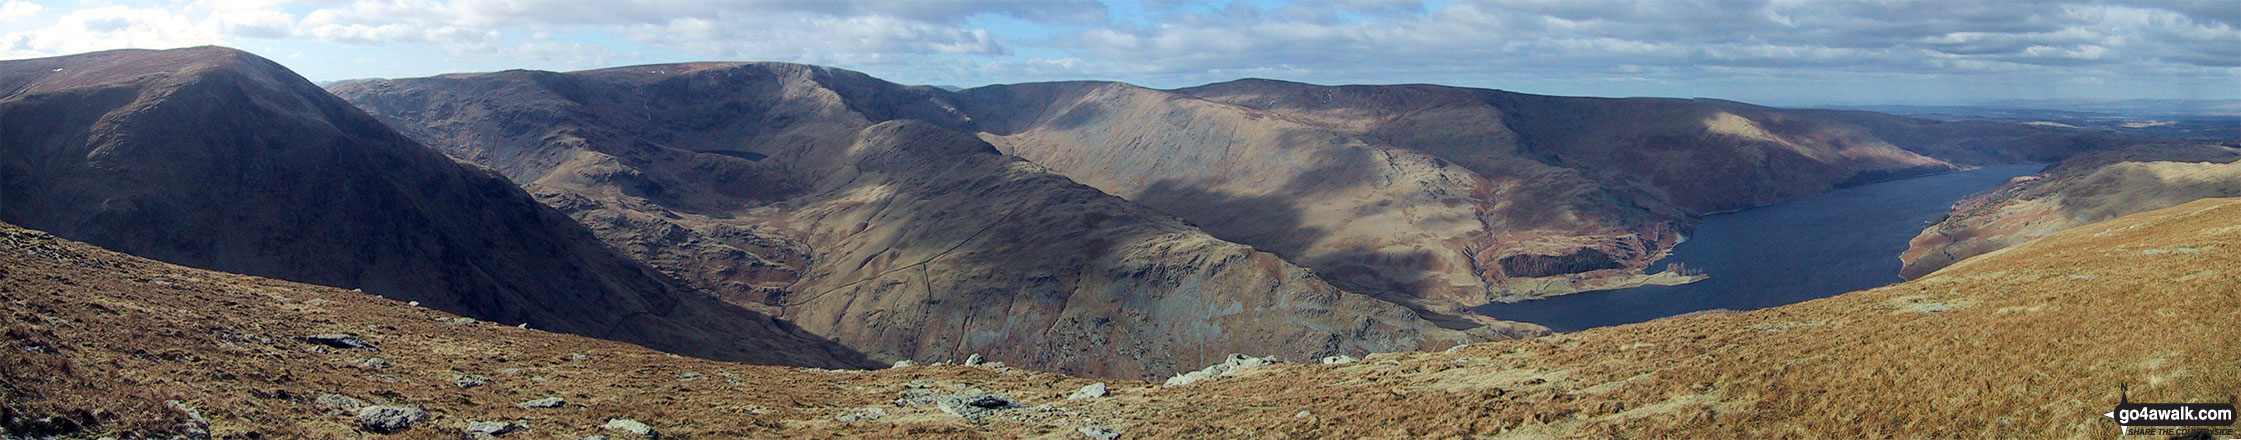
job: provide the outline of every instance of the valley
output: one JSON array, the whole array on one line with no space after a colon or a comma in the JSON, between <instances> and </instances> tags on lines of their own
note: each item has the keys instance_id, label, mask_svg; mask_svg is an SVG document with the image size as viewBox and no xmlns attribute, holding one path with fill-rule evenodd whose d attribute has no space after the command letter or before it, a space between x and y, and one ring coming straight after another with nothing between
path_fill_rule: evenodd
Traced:
<instances>
[{"instance_id":1,"label":"valley","mask_svg":"<svg viewBox=\"0 0 2241 440\"><path fill-rule=\"evenodd\" d=\"M2006 165L1851 187L1768 206L1708 216L1694 234L1655 266L1673 265L1706 278L1692 283L1666 286L1648 286L1584 293L1513 303L1493 303L1478 310L1500 319L1537 323L1564 332L1716 310L1743 311L1790 304L1900 282L1900 254L1907 250L1909 239L1946 214L1950 206L1965 196L2041 170L2041 165Z\"/></svg>"}]
</instances>

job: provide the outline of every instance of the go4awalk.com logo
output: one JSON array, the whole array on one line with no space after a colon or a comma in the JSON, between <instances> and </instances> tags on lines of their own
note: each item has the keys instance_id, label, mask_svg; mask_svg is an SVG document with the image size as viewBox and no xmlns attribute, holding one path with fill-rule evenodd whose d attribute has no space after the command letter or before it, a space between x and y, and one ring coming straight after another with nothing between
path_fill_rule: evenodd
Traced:
<instances>
[{"instance_id":1,"label":"go4awalk.com logo","mask_svg":"<svg viewBox=\"0 0 2241 440\"><path fill-rule=\"evenodd\" d=\"M2226 439L2241 438L2240 434L2232 426L2235 422L2235 406L2232 402L2222 403L2133 403L2129 401L2128 389L2120 389L2120 402L2112 411L2102 414L2119 425L2124 435L2140 435L2171 436L2189 438L2217 438Z\"/></svg>"}]
</instances>

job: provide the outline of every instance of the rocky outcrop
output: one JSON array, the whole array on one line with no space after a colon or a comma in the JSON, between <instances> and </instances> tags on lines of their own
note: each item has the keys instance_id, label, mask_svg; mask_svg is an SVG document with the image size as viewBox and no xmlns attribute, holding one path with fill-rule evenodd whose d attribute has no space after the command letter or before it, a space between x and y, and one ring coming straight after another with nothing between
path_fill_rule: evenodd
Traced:
<instances>
[{"instance_id":1,"label":"rocky outcrop","mask_svg":"<svg viewBox=\"0 0 2241 440\"><path fill-rule=\"evenodd\" d=\"M1962 260L2072 228L2135 213L2159 209L2203 198L2241 196L2241 152L2241 148L2225 145L2191 142L2162 142L2087 153L2056 163L2037 175L2022 177L1956 202L1952 212L1914 238L1902 256L1902 275L1910 279L1923 276Z\"/></svg>"},{"instance_id":2,"label":"rocky outcrop","mask_svg":"<svg viewBox=\"0 0 2241 440\"><path fill-rule=\"evenodd\" d=\"M1462 331L1445 328L1406 308L1332 286L1315 273L1271 254L1211 236L1179 219L1082 185L1037 164L1005 155L979 138L946 128L966 125L970 118L947 104L940 90L899 86L852 72L797 64L702 64L633 67L566 73L522 71L350 83L333 91L453 156L501 169L546 203L568 212L616 248L739 304L770 311L815 332L884 359L941 362L979 353L1009 365L1090 375L1156 377L1196 366L1230 352L1252 350L1301 360L1336 354L1433 348L1535 330L1530 326Z\"/></svg>"},{"instance_id":3,"label":"rocky outcrop","mask_svg":"<svg viewBox=\"0 0 2241 440\"><path fill-rule=\"evenodd\" d=\"M622 340L696 356L800 365L862 366L862 356L759 313L711 300L608 248L571 219L540 203L499 175L452 160L385 127L378 121L271 61L230 49L209 47L163 51L123 50L54 58L0 61L0 119L0 220L130 253L186 265L348 288L494 321Z\"/></svg>"}]
</instances>

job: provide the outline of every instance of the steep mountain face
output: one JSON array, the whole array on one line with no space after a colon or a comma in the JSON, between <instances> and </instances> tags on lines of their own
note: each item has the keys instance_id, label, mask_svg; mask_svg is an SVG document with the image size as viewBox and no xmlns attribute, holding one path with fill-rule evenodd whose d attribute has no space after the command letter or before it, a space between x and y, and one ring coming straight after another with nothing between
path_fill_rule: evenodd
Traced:
<instances>
[{"instance_id":1,"label":"steep mountain face","mask_svg":"<svg viewBox=\"0 0 2241 440\"><path fill-rule=\"evenodd\" d=\"M953 99L992 144L1086 184L1183 218L1225 239L1263 248L1322 273L1344 287L1433 310L1602 288L1689 281L1675 273L1644 274L1693 224L1693 216L1769 204L1846 185L1952 170L1962 166L2042 160L2114 143L2109 136L2006 123L1944 123L1869 113L1785 110L1714 100L1565 98L1427 85L1331 87L1263 80L1245 80L1170 91L1153 90L1116 83L1055 83L994 86L961 91Z\"/></svg>"},{"instance_id":2,"label":"steep mountain face","mask_svg":"<svg viewBox=\"0 0 2241 440\"><path fill-rule=\"evenodd\" d=\"M2062 161L2033 176L2023 177L1956 202L1952 212L1914 238L1902 256L1902 276L1913 278L1927 275L1955 262L2079 226L2207 198L2241 196L2241 148L2225 145L2184 142L2165 142L2085 153Z\"/></svg>"},{"instance_id":3,"label":"steep mountain face","mask_svg":"<svg viewBox=\"0 0 2241 440\"><path fill-rule=\"evenodd\" d=\"M1008 156L970 135L943 128L971 124L937 89L899 86L848 71L800 65L707 63L632 67L568 73L518 71L344 84L332 91L447 153L502 170L546 203L568 212L613 246L741 305L761 308L880 358L943 362L980 354L991 360L1070 373L1149 378L1195 367L1235 351L1302 359L1331 354L1437 348L1475 339L1533 332L1533 326L1475 329L1472 334L1441 327L1408 309L1336 288L1280 257L1214 238L1175 218L1075 183L1032 163ZM1446 318L1457 328L1479 327L1467 318Z\"/></svg>"},{"instance_id":4,"label":"steep mountain face","mask_svg":"<svg viewBox=\"0 0 2241 440\"><path fill-rule=\"evenodd\" d=\"M411 406L429 415L397 438L456 436L473 421L517 421L528 438L632 437L599 428L615 418L641 422L668 438L1076 438L1085 429L1136 438L1726 438L1842 436L1876 438L2019 437L2114 437L2120 428L2099 415L2120 402L2226 402L2241 385L2240 338L2241 275L2241 199L2208 199L2056 233L1910 282L1781 307L1738 313L1710 313L1531 339L1475 344L1444 352L1380 353L1350 364L1278 363L1175 387L1111 379L1106 397L1069 398L1092 380L1004 367L930 366L854 371L743 365L675 357L624 344L456 319L440 312L344 290L172 266L0 224L0 333L0 435L145 438L204 432L215 438L330 438L368 435L349 411L357 405ZM998 394L1021 404L960 417L935 402L977 392ZM303 335L351 332L380 351L319 346ZM486 375L488 384L464 389L453 382L461 374ZM516 405L543 398L562 398L555 409Z\"/></svg>"},{"instance_id":5,"label":"steep mountain face","mask_svg":"<svg viewBox=\"0 0 2241 440\"><path fill-rule=\"evenodd\" d=\"M452 160L397 133L275 63L228 48L199 48L164 51L118 51L0 63L0 152L0 219L117 250L185 265L343 287L485 319L631 342L694 356L798 365L859 366L868 362L858 354L769 317L678 287L659 273L608 248L569 218L537 202L500 176Z\"/></svg>"}]
</instances>

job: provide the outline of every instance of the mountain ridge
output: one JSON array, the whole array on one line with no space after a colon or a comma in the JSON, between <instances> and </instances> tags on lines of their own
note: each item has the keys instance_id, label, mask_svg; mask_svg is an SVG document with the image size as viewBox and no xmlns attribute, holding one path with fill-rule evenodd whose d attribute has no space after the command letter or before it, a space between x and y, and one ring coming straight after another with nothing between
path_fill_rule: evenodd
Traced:
<instances>
[{"instance_id":1,"label":"mountain ridge","mask_svg":"<svg viewBox=\"0 0 2241 440\"><path fill-rule=\"evenodd\" d=\"M706 300L597 242L576 223L544 206L497 174L443 156L406 138L271 61L233 49L208 47L165 51L130 50L0 63L0 85L18 85L0 104L0 169L6 169L0 219L166 261L358 289L490 319L630 341L701 356L823 366L866 366L860 355L766 316Z\"/></svg>"}]
</instances>

